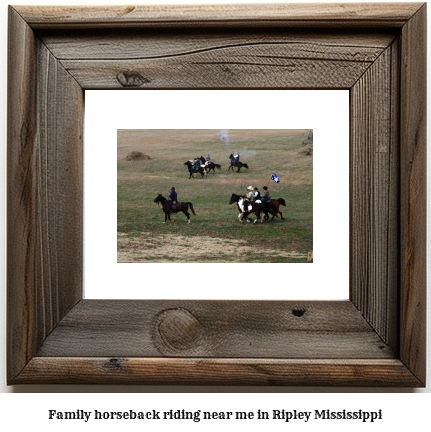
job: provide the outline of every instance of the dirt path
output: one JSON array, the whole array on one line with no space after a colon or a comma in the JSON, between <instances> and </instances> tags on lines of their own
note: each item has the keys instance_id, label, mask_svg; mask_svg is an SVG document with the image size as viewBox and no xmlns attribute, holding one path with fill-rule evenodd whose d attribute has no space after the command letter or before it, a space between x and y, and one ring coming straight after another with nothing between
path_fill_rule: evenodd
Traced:
<instances>
[{"instance_id":1,"label":"dirt path","mask_svg":"<svg viewBox=\"0 0 431 432\"><path fill-rule=\"evenodd\" d=\"M237 240L228 240L203 236L169 236L169 243L167 240L168 236L161 235L157 236L153 236L150 232L142 232L140 237L135 237L131 238L119 232L117 236L117 263L150 262L226 262L241 262L241 256L247 257L249 262L250 257L256 256L255 262L259 262L259 256L266 255L283 258L307 259L307 255L294 252L285 252L277 250L267 249L262 248L257 250L247 245L247 241Z\"/></svg>"}]
</instances>

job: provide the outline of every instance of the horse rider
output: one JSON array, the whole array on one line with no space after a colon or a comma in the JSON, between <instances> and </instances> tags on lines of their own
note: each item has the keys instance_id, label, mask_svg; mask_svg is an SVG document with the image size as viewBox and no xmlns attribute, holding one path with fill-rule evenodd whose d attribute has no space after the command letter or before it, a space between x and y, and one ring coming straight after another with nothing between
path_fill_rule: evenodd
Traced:
<instances>
[{"instance_id":1,"label":"horse rider","mask_svg":"<svg viewBox=\"0 0 431 432\"><path fill-rule=\"evenodd\" d=\"M254 189L254 201L260 200L261 199L261 195L260 192L256 186Z\"/></svg>"},{"instance_id":2,"label":"horse rider","mask_svg":"<svg viewBox=\"0 0 431 432\"><path fill-rule=\"evenodd\" d=\"M264 186L263 188L264 192L261 199L261 202L265 204L270 202L270 196L269 191L267 186Z\"/></svg>"},{"instance_id":3,"label":"horse rider","mask_svg":"<svg viewBox=\"0 0 431 432\"><path fill-rule=\"evenodd\" d=\"M211 161L210 160L210 156L211 155L207 154L206 159L207 162Z\"/></svg>"},{"instance_id":4,"label":"horse rider","mask_svg":"<svg viewBox=\"0 0 431 432\"><path fill-rule=\"evenodd\" d=\"M251 203L252 203L254 199L254 195L253 188L254 187L251 186L247 187L247 191L248 191L245 197L243 205L244 205L244 209L246 209L250 202Z\"/></svg>"},{"instance_id":5,"label":"horse rider","mask_svg":"<svg viewBox=\"0 0 431 432\"><path fill-rule=\"evenodd\" d=\"M236 164L239 160L240 155L239 154L237 150L234 155L234 164Z\"/></svg>"},{"instance_id":6,"label":"horse rider","mask_svg":"<svg viewBox=\"0 0 431 432\"><path fill-rule=\"evenodd\" d=\"M172 187L170 191L169 198L170 200L167 207L169 211L170 215L172 215L172 205L178 203L177 194L175 190L175 187Z\"/></svg>"},{"instance_id":7,"label":"horse rider","mask_svg":"<svg viewBox=\"0 0 431 432\"><path fill-rule=\"evenodd\" d=\"M198 169L201 163L201 162L200 158L196 158L193 163L193 167L191 168L195 169Z\"/></svg>"}]
</instances>

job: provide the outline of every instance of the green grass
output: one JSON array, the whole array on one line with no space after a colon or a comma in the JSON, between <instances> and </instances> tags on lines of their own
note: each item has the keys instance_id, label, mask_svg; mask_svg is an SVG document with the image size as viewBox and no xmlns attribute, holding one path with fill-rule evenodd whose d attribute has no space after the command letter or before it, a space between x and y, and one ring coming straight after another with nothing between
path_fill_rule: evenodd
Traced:
<instances>
[{"instance_id":1,"label":"green grass","mask_svg":"<svg viewBox=\"0 0 431 432\"><path fill-rule=\"evenodd\" d=\"M242 138L229 145L213 139L214 133L210 131L175 131L169 135L166 131L153 131L133 135L136 142L133 148L149 155L153 160L128 162L122 159L120 149L117 170L117 231L136 238L143 232L149 232L156 237L160 235L203 236L221 239L226 242L230 240L245 240L254 250L246 256L237 256L233 262L305 262L302 258L283 258L263 253L267 248L306 255L313 247L313 199L312 158L298 154L309 131L235 131L234 135ZM280 207L286 220L277 219L261 224L239 223L237 206L228 204L232 193L245 194L248 185L261 189L266 185L273 171L280 177L280 184L270 181L268 185L272 198L284 198L288 207ZM167 198L171 186L175 186L180 201L193 203L197 216L191 215L191 224L186 224L182 212L173 216L174 223L163 224L164 218L162 210L153 201L159 192ZM214 162L222 165L221 169L203 179L198 177L191 180L184 162L195 156L205 155L209 152ZM238 148L242 160L250 166L250 170L242 169L240 173L228 173L229 155ZM232 262L232 256L218 253L216 257L218 261ZM126 130L119 141L119 146L129 144ZM216 258L210 256L200 256L200 262L210 262ZM247 154L253 155L245 160Z\"/></svg>"}]
</instances>

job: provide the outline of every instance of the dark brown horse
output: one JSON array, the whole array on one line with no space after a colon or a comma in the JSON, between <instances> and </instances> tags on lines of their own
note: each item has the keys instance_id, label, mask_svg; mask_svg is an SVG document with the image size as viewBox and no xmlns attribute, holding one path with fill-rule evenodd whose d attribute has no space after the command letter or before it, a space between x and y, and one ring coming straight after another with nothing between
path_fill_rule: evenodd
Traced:
<instances>
[{"instance_id":1,"label":"dark brown horse","mask_svg":"<svg viewBox=\"0 0 431 432\"><path fill-rule=\"evenodd\" d=\"M215 163L211 161L206 161L204 157L202 155L199 159L201 160L201 166L205 166L204 167L209 174L211 170L213 170L213 174L215 174L215 168L220 169L221 169L221 165Z\"/></svg>"},{"instance_id":2,"label":"dark brown horse","mask_svg":"<svg viewBox=\"0 0 431 432\"><path fill-rule=\"evenodd\" d=\"M279 209L280 205L286 206L286 203L284 199L283 198L279 198L277 199L272 199L271 203L270 204L274 205L275 209L276 209L275 213L272 218L272 221L277 215L277 218L279 213L281 218L283 221L284 219L282 213Z\"/></svg>"},{"instance_id":3,"label":"dark brown horse","mask_svg":"<svg viewBox=\"0 0 431 432\"><path fill-rule=\"evenodd\" d=\"M231 164L228 169L228 173L229 172L231 168L233 173L234 172L232 168L237 167L237 173L239 173L241 168L243 167L247 169L249 169L248 165L243 163L239 161L235 162L235 158L232 153L229 157L230 161L231 159Z\"/></svg>"},{"instance_id":4,"label":"dark brown horse","mask_svg":"<svg viewBox=\"0 0 431 432\"><path fill-rule=\"evenodd\" d=\"M244 168L249 169L248 165L245 163L243 163L239 161L235 163L234 163L229 166L228 170L229 172L231 168L233 173L234 171L234 167L238 168L236 172L239 173L241 168Z\"/></svg>"},{"instance_id":5,"label":"dark brown horse","mask_svg":"<svg viewBox=\"0 0 431 432\"><path fill-rule=\"evenodd\" d=\"M190 223L190 215L188 212L190 206L191 213L196 216L193 206L191 202L179 202L175 205L173 204L171 208L172 213L177 213L181 211L185 214L187 223ZM170 212L167 205L168 202L167 199L160 194L154 199L154 203L162 203L162 209L165 215L165 221L162 223L166 223L168 218L171 222L170 216Z\"/></svg>"},{"instance_id":6,"label":"dark brown horse","mask_svg":"<svg viewBox=\"0 0 431 432\"><path fill-rule=\"evenodd\" d=\"M194 169L192 163L189 161L187 161L183 164L186 165L188 168L188 170L190 174L189 179L192 177L194 178L193 174L200 173L202 178L205 176L206 176L206 169L201 166L198 167Z\"/></svg>"}]
</instances>

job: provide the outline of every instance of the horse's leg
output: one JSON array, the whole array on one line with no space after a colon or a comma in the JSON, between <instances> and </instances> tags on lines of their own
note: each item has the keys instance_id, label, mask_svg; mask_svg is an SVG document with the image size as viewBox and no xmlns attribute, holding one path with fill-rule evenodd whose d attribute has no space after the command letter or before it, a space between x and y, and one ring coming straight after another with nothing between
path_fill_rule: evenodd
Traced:
<instances>
[{"instance_id":1,"label":"horse's leg","mask_svg":"<svg viewBox=\"0 0 431 432\"><path fill-rule=\"evenodd\" d=\"M186 216L186 220L190 225L190 214L186 211L182 210L183 212Z\"/></svg>"},{"instance_id":2,"label":"horse's leg","mask_svg":"<svg viewBox=\"0 0 431 432\"><path fill-rule=\"evenodd\" d=\"M166 211L164 212L165 216L165 221L162 223L166 223L167 219L167 212Z\"/></svg>"}]
</instances>

